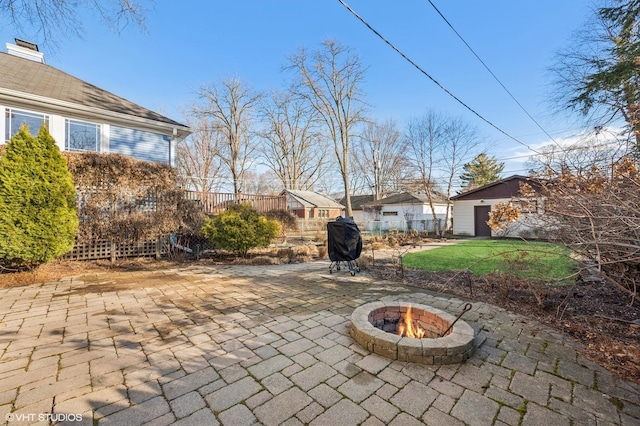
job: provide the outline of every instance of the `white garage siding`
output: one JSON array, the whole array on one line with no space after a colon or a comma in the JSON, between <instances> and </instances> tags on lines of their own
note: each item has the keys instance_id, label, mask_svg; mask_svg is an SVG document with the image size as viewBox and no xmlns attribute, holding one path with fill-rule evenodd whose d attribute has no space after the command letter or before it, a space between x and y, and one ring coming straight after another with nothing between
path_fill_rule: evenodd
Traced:
<instances>
[{"instance_id":1,"label":"white garage siding","mask_svg":"<svg viewBox=\"0 0 640 426\"><path fill-rule=\"evenodd\" d=\"M454 209L453 234L461 236L475 236L475 228L474 207L479 206L491 206L492 211L496 203L508 203L514 200L511 198L502 198L500 199L487 199L482 202L479 200L454 200ZM523 214L516 222L509 224L506 234L500 236L517 237L530 234L532 230L541 225L538 214L533 213ZM541 200L538 200L538 213L541 212L542 205ZM491 232L492 236L499 236L492 230Z\"/></svg>"},{"instance_id":2,"label":"white garage siding","mask_svg":"<svg viewBox=\"0 0 640 426\"><path fill-rule=\"evenodd\" d=\"M473 236L475 235L474 222L474 206L481 206L492 205L494 201L499 201L497 200L490 200L483 203L478 200L458 201L454 201L453 216L454 216L453 223L453 235Z\"/></svg>"}]
</instances>

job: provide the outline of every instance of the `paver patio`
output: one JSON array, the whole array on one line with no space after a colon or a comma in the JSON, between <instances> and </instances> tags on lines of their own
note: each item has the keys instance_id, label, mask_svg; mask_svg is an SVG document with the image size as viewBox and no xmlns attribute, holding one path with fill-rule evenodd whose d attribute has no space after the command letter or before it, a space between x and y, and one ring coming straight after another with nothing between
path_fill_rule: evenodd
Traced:
<instances>
[{"instance_id":1,"label":"paver patio","mask_svg":"<svg viewBox=\"0 0 640 426\"><path fill-rule=\"evenodd\" d=\"M640 425L640 385L621 380L584 358L571 340L539 323L474 300L472 309L462 317L476 330L477 353L466 363L446 366L427 366L387 360L360 348L349 336L350 315L356 306L376 300L406 300L430 305L457 315L466 300L373 280L365 273L352 277L346 271L328 274L328 261L305 264L266 266L190 266L162 271L102 273L81 279L74 277L37 285L0 289L0 419L8 424L49 424L49 419L65 424L135 425L139 424L222 425L385 425Z\"/></svg>"}]
</instances>

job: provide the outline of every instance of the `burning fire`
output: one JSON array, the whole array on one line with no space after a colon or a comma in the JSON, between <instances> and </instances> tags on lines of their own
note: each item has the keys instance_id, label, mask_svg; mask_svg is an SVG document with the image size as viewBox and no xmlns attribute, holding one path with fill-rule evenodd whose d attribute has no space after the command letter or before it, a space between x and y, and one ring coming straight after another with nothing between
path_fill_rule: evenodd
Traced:
<instances>
[{"instance_id":1,"label":"burning fire","mask_svg":"<svg viewBox=\"0 0 640 426\"><path fill-rule=\"evenodd\" d=\"M413 320L411 313L411 306L409 306L406 313L400 320L398 324L398 335L407 337L416 338L423 338L426 332L418 323Z\"/></svg>"}]
</instances>

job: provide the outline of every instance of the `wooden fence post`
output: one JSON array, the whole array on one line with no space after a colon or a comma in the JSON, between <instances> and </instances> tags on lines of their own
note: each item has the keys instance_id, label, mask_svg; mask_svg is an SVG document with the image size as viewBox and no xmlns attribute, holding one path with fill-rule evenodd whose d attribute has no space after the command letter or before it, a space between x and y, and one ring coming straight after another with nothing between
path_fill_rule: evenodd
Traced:
<instances>
[{"instance_id":1,"label":"wooden fence post","mask_svg":"<svg viewBox=\"0 0 640 426\"><path fill-rule=\"evenodd\" d=\"M116 256L117 246L115 242L116 241L111 240L110 245L110 255L111 263L115 263L116 259Z\"/></svg>"}]
</instances>

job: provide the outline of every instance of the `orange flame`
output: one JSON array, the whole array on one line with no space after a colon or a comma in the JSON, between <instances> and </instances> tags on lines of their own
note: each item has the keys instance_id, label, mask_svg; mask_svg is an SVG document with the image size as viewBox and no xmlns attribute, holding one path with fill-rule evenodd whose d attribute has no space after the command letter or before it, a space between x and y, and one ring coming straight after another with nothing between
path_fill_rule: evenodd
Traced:
<instances>
[{"instance_id":1,"label":"orange flame","mask_svg":"<svg viewBox=\"0 0 640 426\"><path fill-rule=\"evenodd\" d=\"M411 306L409 306L405 315L401 319L398 325L398 335L407 337L416 338L421 338L425 336L426 331L418 324L413 320L411 312Z\"/></svg>"}]
</instances>

